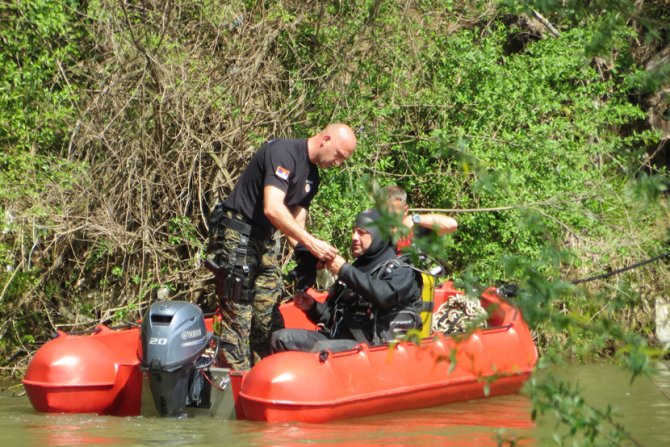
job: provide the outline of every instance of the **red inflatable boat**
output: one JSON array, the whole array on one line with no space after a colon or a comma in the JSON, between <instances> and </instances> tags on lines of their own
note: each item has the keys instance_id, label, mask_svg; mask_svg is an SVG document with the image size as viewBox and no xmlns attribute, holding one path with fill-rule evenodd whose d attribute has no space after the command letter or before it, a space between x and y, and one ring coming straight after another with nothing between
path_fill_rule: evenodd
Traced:
<instances>
[{"instance_id":1,"label":"red inflatable boat","mask_svg":"<svg viewBox=\"0 0 670 447\"><path fill-rule=\"evenodd\" d=\"M419 344L407 341L391 346L369 346L362 344L353 350L337 353L283 352L266 357L247 372L232 371L219 382L221 368L202 373L212 385L205 388L212 395L228 393L238 419L273 422L288 421L319 422L430 406L518 392L530 375L537 361L537 352L529 331L518 310L490 288L479 299L489 315L487 326L468 335L460 334L448 337L437 333L425 338ZM139 328L113 331L103 326L95 334L81 336L61 334L38 350L30 364L23 383L33 407L41 412L92 413L123 416L143 414L142 391L155 365L140 365L141 352L173 343L169 338L153 337L141 342ZM288 327L313 328L302 312L290 302L280 307ZM434 291L434 308L460 292L453 289L451 283L446 283ZM185 341L188 336L200 336L205 330L212 331L212 318L204 320L202 329L181 330L181 345L195 345ZM179 374L180 368L165 361L164 369L171 374ZM160 315L150 317L158 326L169 320ZM208 398L200 406L214 406L215 399Z\"/></svg>"}]
</instances>

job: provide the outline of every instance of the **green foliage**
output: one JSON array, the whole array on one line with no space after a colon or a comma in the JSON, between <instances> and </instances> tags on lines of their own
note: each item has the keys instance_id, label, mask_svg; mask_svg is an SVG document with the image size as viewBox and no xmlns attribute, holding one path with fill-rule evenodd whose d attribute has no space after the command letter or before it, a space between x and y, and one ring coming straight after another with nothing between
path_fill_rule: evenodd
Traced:
<instances>
[{"instance_id":1,"label":"green foliage","mask_svg":"<svg viewBox=\"0 0 670 447\"><path fill-rule=\"evenodd\" d=\"M79 182L87 178L82 164L70 162L55 156L35 154L20 151L14 152L10 149L6 152L0 153L0 203L22 204L18 211L29 211L36 215L43 215L53 210L48 204L40 203L39 198L52 192L54 187L61 187L65 190L71 189Z\"/></svg>"},{"instance_id":2,"label":"green foliage","mask_svg":"<svg viewBox=\"0 0 670 447\"><path fill-rule=\"evenodd\" d=\"M625 428L616 422L614 409L609 405L603 410L590 406L584 399L578 386L568 384L556 379L550 374L540 380L532 378L529 383L530 392L534 408L532 416L534 420L538 413L553 412L559 422L566 430L557 429L554 433L554 438L558 445L568 445L571 441L575 445L621 445L623 441L627 441L631 439Z\"/></svg>"},{"instance_id":3,"label":"green foliage","mask_svg":"<svg viewBox=\"0 0 670 447\"><path fill-rule=\"evenodd\" d=\"M75 19L77 1L38 0L30 1L13 0L2 6L1 16L0 38L3 42L3 50L0 55L0 145L14 148L18 151L49 149L65 136L68 127L73 121L74 104L78 97L75 85L71 84L63 67L69 67L79 56L77 44L82 35Z\"/></svg>"},{"instance_id":4,"label":"green foliage","mask_svg":"<svg viewBox=\"0 0 670 447\"><path fill-rule=\"evenodd\" d=\"M667 182L667 177L658 174L652 175L642 174L638 180L632 186L628 191L633 200L637 200L646 205L653 206L668 189Z\"/></svg>"},{"instance_id":5,"label":"green foliage","mask_svg":"<svg viewBox=\"0 0 670 447\"><path fill-rule=\"evenodd\" d=\"M570 356L584 360L616 351L634 377L649 372L649 358L663 353L653 352L636 332L651 334L637 311L641 298L634 288L613 288L595 296L571 285L564 277L567 270L574 270L573 275L599 269L612 258L635 259L660 250L659 233L637 231L663 221L664 212L656 206L668 180L662 173L640 175L639 165L645 147L654 147L659 136L650 131L629 131L647 116L638 103L631 101L631 92L639 87L650 88L650 76L639 71L629 53L634 34L620 14L593 14L577 2L568 2L575 7L561 12L579 26L561 27L560 37L529 42L512 52L509 43L525 31L501 20L445 33L449 19L443 4L423 2L433 18L439 17L443 26L433 29L427 16L416 17L386 4L375 13L376 46L358 42L362 56L346 67L347 87L311 91L315 119L324 114L358 125L359 149L343 173L328 174L312 211L318 232L335 221L340 228L369 203L373 187L366 175L380 184L396 183L408 191L412 207L475 211L456 215L460 227L444 246L424 247L432 253L448 260L458 285L473 295L492 282L518 282L520 293L515 299L528 323L543 336L543 355L546 360ZM537 411L554 408L569 434L556 436L559 444L576 437L590 444L617 442L626 436L609 409L602 411L591 408L570 385L548 382L531 391ZM334 35L310 33L311 48L328 48ZM318 61L317 67L328 67L328 51L314 51L305 60ZM344 252L348 246L348 232L327 231ZM606 77L589 58L598 55L613 66ZM583 253L602 253L598 263L583 263ZM545 2L542 11L562 8L565 2ZM361 33L355 20L350 28L339 33ZM295 71L301 74L300 57L289 61L300 66Z\"/></svg>"},{"instance_id":6,"label":"green foliage","mask_svg":"<svg viewBox=\"0 0 670 447\"><path fill-rule=\"evenodd\" d=\"M531 0L491 2L420 1L266 2L201 0L171 3L169 9L152 2L12 0L0 6L0 210L3 216L0 252L3 320L15 321L22 334L0 344L31 343L32 332L45 332L43 309L69 308L91 320L104 316L120 323L138 317L159 286L191 298L199 295L203 276L197 266L203 248L204 222L216 192L229 189L255 149L269 136L309 136L329 122L344 121L357 130L358 150L342 169L323 172L320 190L310 209L309 230L348 253L353 216L372 205L377 187L395 183L409 192L410 207L439 209L458 218L459 231L440 240L425 240L420 248L443 261L457 284L472 295L491 284L514 283L520 287L515 302L538 336L543 363L566 356L582 360L606 354L626 365L633 377L651 372L650 359L664 354L651 348L652 318L643 312L655 286L662 290L669 280L661 268L626 273L615 281L574 287L569 281L668 249L667 171L650 165L645 150L657 147L660 136L646 129L641 97L667 83L668 64L642 71L646 51L667 45L668 11L661 2ZM556 411L569 433L557 435L557 441L618 442L626 437L610 411L590 408L573 387L550 381L532 383L536 411ZM541 13L560 30L557 36L528 32L527 19ZM33 290L38 299L18 299ZM73 319L54 310L54 319Z\"/></svg>"},{"instance_id":7,"label":"green foliage","mask_svg":"<svg viewBox=\"0 0 670 447\"><path fill-rule=\"evenodd\" d=\"M28 272L12 268L11 270L6 270L7 264L4 264L2 274L0 274L0 280L2 280L2 284L5 289L0 291L3 292L2 297L4 302L8 297L20 296L24 290L28 289L36 282L37 278L36 272L28 271Z\"/></svg>"},{"instance_id":8,"label":"green foliage","mask_svg":"<svg viewBox=\"0 0 670 447\"><path fill-rule=\"evenodd\" d=\"M317 203L366 203L369 192L352 187L350 177L374 176L379 183L397 183L410 193L411 206L454 209L497 208L501 211L457 215L459 227L448 257L454 260L456 270L471 264L474 273L494 279L505 279L500 259L504 252L534 258L543 250L547 235L560 244L566 229L581 238L609 238L612 228L597 219L605 206L611 216L636 203L619 201L627 180L620 175L620 166L635 161L639 144L656 138L649 132L622 135L620 127L645 117L643 110L628 101L627 92L616 87L616 79L606 80L586 62L586 54L574 50L576 44L585 46L593 32L583 27L566 32L559 38L536 42L518 53L507 54L506 43L520 30L500 24L481 30L464 30L444 38L419 24L401 20L396 11L385 11L386 34L393 36L417 33L421 38L412 40L412 50L422 66L399 63L410 50L406 39L370 52L369 60L363 60L345 96L357 107L350 111L354 122L372 120L376 123L374 136L365 130L348 175L328 176L329 189L322 189ZM325 92L317 103L317 110L337 109L337 102ZM524 223L529 212L541 217L542 232ZM373 103L368 100L370 85L375 87ZM651 213L639 207L643 215Z\"/></svg>"},{"instance_id":9,"label":"green foliage","mask_svg":"<svg viewBox=\"0 0 670 447\"><path fill-rule=\"evenodd\" d=\"M5 285L4 298L19 296L36 278L33 274L6 272L5 266L26 268L30 261L17 259L17 253L32 253L36 241L17 235L26 233L41 237L46 231L37 222L61 212L58 201L45 198L57 191L67 191L86 178L82 163L74 162L61 158L61 149L68 144L68 135L76 119L76 103L79 99L77 79L69 69L79 60L80 55L78 46L83 36L83 28L76 15L77 2L45 0L27 1L13 0L0 5L0 40L2 47L0 54L0 157L0 209L3 213L3 231L0 235L0 247L3 269L0 275L1 284Z\"/></svg>"},{"instance_id":10,"label":"green foliage","mask_svg":"<svg viewBox=\"0 0 670 447\"><path fill-rule=\"evenodd\" d=\"M168 221L168 227L169 235L168 240L171 244L178 245L186 243L197 245L201 243L201 240L194 225L191 223L190 219L184 216L179 217L174 217Z\"/></svg>"},{"instance_id":11,"label":"green foliage","mask_svg":"<svg viewBox=\"0 0 670 447\"><path fill-rule=\"evenodd\" d=\"M614 54L619 55L616 59L617 66L613 69L614 75L634 62L631 52L622 50L629 46L634 39L643 41L650 47L661 47L667 44L667 34L670 29L670 11L664 1L654 1L642 3L623 0L599 0L586 2L579 0L556 1L552 0L501 0L500 2L506 9L515 14L524 13L533 16L537 11L547 16L553 23L562 24L564 28L595 24L594 32L584 47L588 55L609 57ZM645 71L640 71L630 80L645 93L653 92L666 84L670 70L670 63L666 62Z\"/></svg>"}]
</instances>

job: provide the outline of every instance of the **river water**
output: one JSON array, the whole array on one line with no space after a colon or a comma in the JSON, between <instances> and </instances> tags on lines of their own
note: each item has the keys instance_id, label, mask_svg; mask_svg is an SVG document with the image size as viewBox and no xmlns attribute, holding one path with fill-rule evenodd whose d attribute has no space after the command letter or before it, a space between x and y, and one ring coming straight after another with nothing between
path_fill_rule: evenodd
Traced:
<instances>
[{"instance_id":1,"label":"river water","mask_svg":"<svg viewBox=\"0 0 670 447\"><path fill-rule=\"evenodd\" d=\"M556 430L556 420L553 414L540 415L536 421L530 420L531 402L524 394L497 397L407 412L390 413L377 416L320 424L291 423L271 424L242 421L229 421L206 417L176 420L153 417L106 417L94 415L61 415L35 413L19 384L3 383L0 399L0 446L217 446L298 446L303 445L386 446L496 446L498 437L515 441L515 445L534 446L557 445L553 437ZM670 446L670 369L664 364L660 365L658 374L651 378L638 378L630 385L630 375L617 366L609 364L572 365L551 371L554 375L579 385L589 404L604 409L608 403L615 407L617 416L615 420L627 429L634 441L623 445L656 446Z\"/></svg>"}]
</instances>

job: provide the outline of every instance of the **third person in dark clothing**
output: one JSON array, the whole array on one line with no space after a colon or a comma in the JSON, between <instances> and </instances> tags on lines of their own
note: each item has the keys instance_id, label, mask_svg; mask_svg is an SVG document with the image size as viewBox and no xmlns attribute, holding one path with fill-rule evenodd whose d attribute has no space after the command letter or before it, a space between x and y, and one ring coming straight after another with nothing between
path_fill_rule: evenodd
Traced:
<instances>
[{"instance_id":1,"label":"third person in dark clothing","mask_svg":"<svg viewBox=\"0 0 670 447\"><path fill-rule=\"evenodd\" d=\"M307 317L322 329L314 331L299 329L286 329L275 332L272 337L271 346L273 352L293 350L308 351L318 351L325 349L336 351L351 349L359 343L378 344L388 342L411 329L421 329L420 311L421 307L420 288L416 274L410 265L398 259L387 238L383 237L379 228L380 213L376 210L367 210L356 215L352 237L352 253L356 259L351 265L339 255L325 265L339 280L331 287L325 303L319 303L307 294L299 295L294 298L296 306L306 312Z\"/></svg>"}]
</instances>

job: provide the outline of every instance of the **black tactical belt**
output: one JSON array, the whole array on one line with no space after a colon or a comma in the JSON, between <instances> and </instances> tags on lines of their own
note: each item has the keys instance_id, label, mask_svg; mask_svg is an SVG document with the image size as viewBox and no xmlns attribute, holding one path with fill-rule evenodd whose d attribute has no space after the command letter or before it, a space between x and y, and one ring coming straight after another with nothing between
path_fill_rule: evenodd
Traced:
<instances>
[{"instance_id":1,"label":"black tactical belt","mask_svg":"<svg viewBox=\"0 0 670 447\"><path fill-rule=\"evenodd\" d=\"M224 220L224 226L240 233L254 239L261 240L266 240L270 238L271 234L269 235L261 231L249 224L241 220L242 216L235 213L231 211L226 211L226 216L227 216Z\"/></svg>"}]
</instances>

